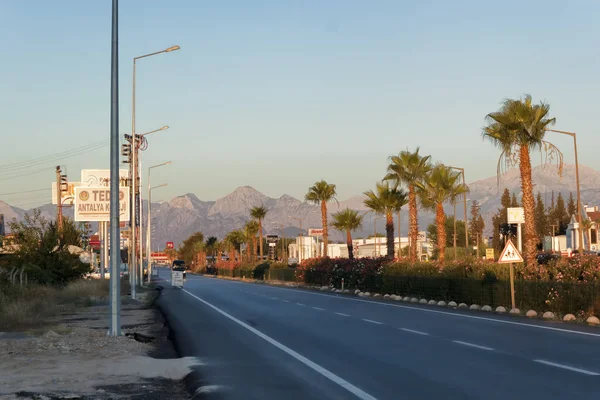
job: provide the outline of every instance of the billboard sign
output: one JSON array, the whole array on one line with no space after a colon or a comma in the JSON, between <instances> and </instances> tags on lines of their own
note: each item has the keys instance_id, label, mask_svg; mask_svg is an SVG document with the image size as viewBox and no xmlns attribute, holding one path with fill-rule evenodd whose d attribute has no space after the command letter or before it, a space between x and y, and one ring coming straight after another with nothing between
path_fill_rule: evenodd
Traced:
<instances>
[{"instance_id":1,"label":"billboard sign","mask_svg":"<svg viewBox=\"0 0 600 400\"><path fill-rule=\"evenodd\" d=\"M324 230L321 228L312 228L308 229L308 235L311 236L315 237L316 236L323 236L323 234Z\"/></svg>"},{"instance_id":2,"label":"billboard sign","mask_svg":"<svg viewBox=\"0 0 600 400\"><path fill-rule=\"evenodd\" d=\"M166 242L166 248L169 249L174 249L174 242L170 241L168 242Z\"/></svg>"},{"instance_id":3,"label":"billboard sign","mask_svg":"<svg viewBox=\"0 0 600 400\"><path fill-rule=\"evenodd\" d=\"M151 255L151 259L155 261L166 261L168 260L168 256L166 253L162 252L152 252Z\"/></svg>"},{"instance_id":4,"label":"billboard sign","mask_svg":"<svg viewBox=\"0 0 600 400\"><path fill-rule=\"evenodd\" d=\"M279 239L279 236L277 235L270 234L266 235L266 241L269 243L277 243Z\"/></svg>"},{"instance_id":5,"label":"billboard sign","mask_svg":"<svg viewBox=\"0 0 600 400\"><path fill-rule=\"evenodd\" d=\"M110 218L110 190L105 187L75 187L74 217L75 221L85 221L108 222ZM130 202L129 193L129 188L124 187L119 189L119 197L120 201L119 214L120 221L128 221L130 216L129 209Z\"/></svg>"},{"instance_id":6,"label":"billboard sign","mask_svg":"<svg viewBox=\"0 0 600 400\"><path fill-rule=\"evenodd\" d=\"M74 197L75 187L81 186L81 182L67 182L67 190L61 192L61 202L63 205L72 206L74 202ZM52 189L52 204L57 204L57 183L52 181L51 191Z\"/></svg>"},{"instance_id":7,"label":"billboard sign","mask_svg":"<svg viewBox=\"0 0 600 400\"><path fill-rule=\"evenodd\" d=\"M81 182L80 186L95 187L106 187L110 186L110 169L84 169L81 173ZM120 187L128 187L129 171L126 169L119 169Z\"/></svg>"},{"instance_id":8,"label":"billboard sign","mask_svg":"<svg viewBox=\"0 0 600 400\"><path fill-rule=\"evenodd\" d=\"M510 224L523 224L525 223L524 212L524 208L522 207L510 207L512 208L507 208L507 223Z\"/></svg>"}]
</instances>

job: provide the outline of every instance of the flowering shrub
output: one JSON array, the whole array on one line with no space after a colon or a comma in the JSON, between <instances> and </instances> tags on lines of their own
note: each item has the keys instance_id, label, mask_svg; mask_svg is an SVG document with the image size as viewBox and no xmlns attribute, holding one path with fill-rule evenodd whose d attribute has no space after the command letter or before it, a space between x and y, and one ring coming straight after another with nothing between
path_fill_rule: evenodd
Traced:
<instances>
[{"instance_id":1,"label":"flowering shrub","mask_svg":"<svg viewBox=\"0 0 600 400\"><path fill-rule=\"evenodd\" d=\"M355 288L364 289L368 287L372 290L376 290L377 287L381 287L380 283L382 278L385 263L389 261L384 258L363 258L350 260L346 258L338 258L334 259L327 257L310 259L303 261L298 267L296 273L296 277L308 284L315 284L340 288L343 279L345 288Z\"/></svg>"}]
</instances>

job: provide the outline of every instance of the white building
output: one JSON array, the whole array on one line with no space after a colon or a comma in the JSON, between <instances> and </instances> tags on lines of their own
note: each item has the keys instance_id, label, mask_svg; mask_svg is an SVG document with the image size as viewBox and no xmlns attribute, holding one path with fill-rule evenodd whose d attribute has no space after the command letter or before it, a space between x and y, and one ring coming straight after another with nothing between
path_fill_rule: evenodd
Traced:
<instances>
[{"instance_id":1,"label":"white building","mask_svg":"<svg viewBox=\"0 0 600 400\"><path fill-rule=\"evenodd\" d=\"M296 259L301 262L305 259L322 256L323 252L323 244L321 240L313 237L304 236L296 238L296 243L289 244L288 251L289 257ZM384 237L375 237L366 239L353 239L353 253L355 258L374 257L386 256L387 252L387 239ZM433 249L433 244L427 239L426 232L419 232L418 242L417 240L419 260L428 260L431 256ZM331 258L348 258L348 249L346 243L329 243L328 248L328 256ZM399 243L398 237L394 237L394 250L396 257L401 247L403 249L409 245L409 237L402 237Z\"/></svg>"}]
</instances>

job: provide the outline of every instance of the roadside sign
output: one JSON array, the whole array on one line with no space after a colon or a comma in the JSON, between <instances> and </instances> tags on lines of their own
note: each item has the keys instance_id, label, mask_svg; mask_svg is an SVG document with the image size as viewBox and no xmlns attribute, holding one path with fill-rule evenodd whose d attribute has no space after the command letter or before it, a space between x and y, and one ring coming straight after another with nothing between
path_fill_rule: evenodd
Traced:
<instances>
[{"instance_id":1,"label":"roadside sign","mask_svg":"<svg viewBox=\"0 0 600 400\"><path fill-rule=\"evenodd\" d=\"M316 236L323 236L324 230L321 228L311 228L309 229L308 230L308 235L311 236L315 237Z\"/></svg>"},{"instance_id":2,"label":"roadside sign","mask_svg":"<svg viewBox=\"0 0 600 400\"><path fill-rule=\"evenodd\" d=\"M486 248L486 260L494 260L494 256L495 256L494 252L494 248Z\"/></svg>"},{"instance_id":3,"label":"roadside sign","mask_svg":"<svg viewBox=\"0 0 600 400\"><path fill-rule=\"evenodd\" d=\"M81 186L96 187L101 186L108 187L110 183L110 169L85 169L81 171ZM126 169L119 169L120 187L124 187L128 186L129 171Z\"/></svg>"},{"instance_id":4,"label":"roadside sign","mask_svg":"<svg viewBox=\"0 0 600 400\"><path fill-rule=\"evenodd\" d=\"M499 258L498 263L518 263L523 262L523 258L515 246L509 238L506 244L504 249L501 254Z\"/></svg>"},{"instance_id":5,"label":"roadside sign","mask_svg":"<svg viewBox=\"0 0 600 400\"><path fill-rule=\"evenodd\" d=\"M510 224L523 224L525 223L524 212L524 208L522 207L509 207L511 208L507 208L507 223Z\"/></svg>"},{"instance_id":6,"label":"roadside sign","mask_svg":"<svg viewBox=\"0 0 600 400\"><path fill-rule=\"evenodd\" d=\"M67 182L67 190L61 192L61 202L63 205L72 206L74 202L74 197L75 187L81 186L81 182ZM51 186L52 196L52 204L57 204L57 183L53 181Z\"/></svg>"},{"instance_id":7,"label":"roadside sign","mask_svg":"<svg viewBox=\"0 0 600 400\"><path fill-rule=\"evenodd\" d=\"M272 234L268 234L267 236L266 234L266 241L269 243L274 243L278 242L280 236Z\"/></svg>"},{"instance_id":8,"label":"roadside sign","mask_svg":"<svg viewBox=\"0 0 600 400\"><path fill-rule=\"evenodd\" d=\"M75 187L75 194L74 221L87 221L108 222L110 219L110 190L105 187ZM119 214L120 221L128 221L130 217L129 210L130 201L129 194L129 188L123 186L119 191L119 197L120 201Z\"/></svg>"},{"instance_id":9,"label":"roadside sign","mask_svg":"<svg viewBox=\"0 0 600 400\"><path fill-rule=\"evenodd\" d=\"M174 249L174 242L170 241L168 242L166 242L166 248L169 249Z\"/></svg>"},{"instance_id":10,"label":"roadside sign","mask_svg":"<svg viewBox=\"0 0 600 400\"><path fill-rule=\"evenodd\" d=\"M172 286L177 287L183 288L184 282L183 275L183 271L172 271L171 276L171 282Z\"/></svg>"},{"instance_id":11,"label":"roadside sign","mask_svg":"<svg viewBox=\"0 0 600 400\"><path fill-rule=\"evenodd\" d=\"M273 242L269 242L268 245L269 243L269 247L276 247L277 243Z\"/></svg>"},{"instance_id":12,"label":"roadside sign","mask_svg":"<svg viewBox=\"0 0 600 400\"><path fill-rule=\"evenodd\" d=\"M89 241L90 246L95 250L99 250L101 246L101 243L99 235L91 235Z\"/></svg>"}]
</instances>

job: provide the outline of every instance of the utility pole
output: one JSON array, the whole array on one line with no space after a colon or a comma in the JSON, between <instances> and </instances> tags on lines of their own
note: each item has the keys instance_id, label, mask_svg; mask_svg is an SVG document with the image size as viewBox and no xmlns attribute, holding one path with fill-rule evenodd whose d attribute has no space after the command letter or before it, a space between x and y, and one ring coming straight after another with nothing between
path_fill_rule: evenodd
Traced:
<instances>
[{"instance_id":1,"label":"utility pole","mask_svg":"<svg viewBox=\"0 0 600 400\"><path fill-rule=\"evenodd\" d=\"M61 183L62 179L61 170L60 166L56 166L56 174L57 196L57 224L59 231L62 230L63 219L62 212L62 187Z\"/></svg>"}]
</instances>

